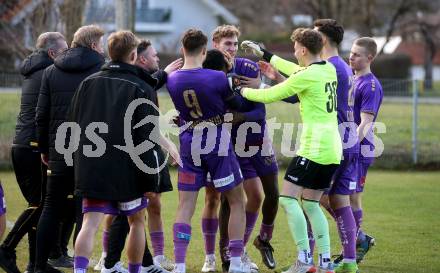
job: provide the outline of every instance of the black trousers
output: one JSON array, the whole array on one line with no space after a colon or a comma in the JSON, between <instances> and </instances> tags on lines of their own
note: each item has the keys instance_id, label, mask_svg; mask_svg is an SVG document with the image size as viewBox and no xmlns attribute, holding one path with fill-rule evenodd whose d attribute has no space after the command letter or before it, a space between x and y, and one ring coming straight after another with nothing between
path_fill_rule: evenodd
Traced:
<instances>
[{"instance_id":1,"label":"black trousers","mask_svg":"<svg viewBox=\"0 0 440 273\"><path fill-rule=\"evenodd\" d=\"M108 248L107 256L105 260L105 267L109 269L113 267L121 258L121 254L123 250L125 244L126 238L130 229L127 217L122 215L119 215L114 218L109 231ZM146 242L144 254L142 264L142 266L147 267L153 265L153 261L152 256L148 248L147 242Z\"/></svg>"},{"instance_id":2,"label":"black trousers","mask_svg":"<svg viewBox=\"0 0 440 273\"><path fill-rule=\"evenodd\" d=\"M13 146L11 152L11 156L14 170L18 184L23 195L28 204L27 208L23 211L8 234L1 246L3 248L10 251L14 251L18 244L24 236L26 234L28 234L29 250L29 261L32 265L35 260L35 253L36 243L35 239L36 235L36 229L42 208L42 199L44 186L46 182L46 168L41 162L39 151L30 147L22 146Z\"/></svg>"},{"instance_id":3,"label":"black trousers","mask_svg":"<svg viewBox=\"0 0 440 273\"><path fill-rule=\"evenodd\" d=\"M70 168L62 173L53 173L48 176L47 182L46 193L44 201L43 208L37 229L37 236L35 270L44 270L51 250L55 244L54 238L58 238L59 234L59 226L66 214L75 215L76 223L76 228L75 233L79 232L82 222L81 203L79 199L75 199L75 206L69 208L69 199L73 198L74 183L73 168ZM75 213L71 211L75 209Z\"/></svg>"}]
</instances>

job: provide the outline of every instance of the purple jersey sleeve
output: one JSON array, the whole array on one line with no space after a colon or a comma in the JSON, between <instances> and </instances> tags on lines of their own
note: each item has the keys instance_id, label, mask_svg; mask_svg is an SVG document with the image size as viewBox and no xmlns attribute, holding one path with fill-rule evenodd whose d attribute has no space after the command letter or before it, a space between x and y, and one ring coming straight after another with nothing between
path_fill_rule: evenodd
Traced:
<instances>
[{"instance_id":1,"label":"purple jersey sleeve","mask_svg":"<svg viewBox=\"0 0 440 273\"><path fill-rule=\"evenodd\" d=\"M370 113L376 116L378 111L380 102L382 98L381 97L381 93L377 88L376 84L375 79L371 79L371 80L366 82L362 87L362 100L360 106L360 112L369 113Z\"/></svg>"},{"instance_id":2,"label":"purple jersey sleeve","mask_svg":"<svg viewBox=\"0 0 440 273\"><path fill-rule=\"evenodd\" d=\"M235 74L251 78L255 78L260 75L259 74L260 70L258 65L254 62L248 59L242 58L235 58L234 64L233 71Z\"/></svg>"}]
</instances>

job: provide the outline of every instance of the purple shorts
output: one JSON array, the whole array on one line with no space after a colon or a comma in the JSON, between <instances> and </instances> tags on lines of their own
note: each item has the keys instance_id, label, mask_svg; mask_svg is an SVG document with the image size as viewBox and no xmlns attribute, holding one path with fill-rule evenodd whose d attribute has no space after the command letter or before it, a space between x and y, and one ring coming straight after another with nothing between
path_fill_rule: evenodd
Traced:
<instances>
[{"instance_id":1,"label":"purple shorts","mask_svg":"<svg viewBox=\"0 0 440 273\"><path fill-rule=\"evenodd\" d=\"M278 167L275 155L273 154L269 156L265 156L261 155L261 149L258 153L250 157L242 157L236 156L239 163L244 179L249 179L278 173Z\"/></svg>"},{"instance_id":2,"label":"purple shorts","mask_svg":"<svg viewBox=\"0 0 440 273\"><path fill-rule=\"evenodd\" d=\"M83 213L93 212L97 212L105 214L130 216L134 214L147 207L148 203L148 199L145 197L141 197L130 201L124 202L110 201L93 199L83 198L82 204L83 208Z\"/></svg>"},{"instance_id":3,"label":"purple shorts","mask_svg":"<svg viewBox=\"0 0 440 273\"><path fill-rule=\"evenodd\" d=\"M4 193L1 183L0 184L0 216L4 215L6 212L6 199L5 201Z\"/></svg>"},{"instance_id":4,"label":"purple shorts","mask_svg":"<svg viewBox=\"0 0 440 273\"><path fill-rule=\"evenodd\" d=\"M367 171L371 164L371 162L361 161L359 161L358 168L358 180L356 192L363 192L366 181Z\"/></svg>"},{"instance_id":5,"label":"purple shorts","mask_svg":"<svg viewBox=\"0 0 440 273\"><path fill-rule=\"evenodd\" d=\"M332 195L335 194L346 195L350 195L356 192L357 187L358 175L358 170L359 158L358 154L346 154L340 164L333 176L333 182L328 194Z\"/></svg>"},{"instance_id":6,"label":"purple shorts","mask_svg":"<svg viewBox=\"0 0 440 273\"><path fill-rule=\"evenodd\" d=\"M231 189L237 186L243 181L243 177L235 154L231 149L226 156L220 156L216 154L201 155L201 166L196 166L193 161L191 156L181 156L183 167L179 167L178 174L178 191L198 191L203 187L208 186L212 186L219 192L223 192ZM210 179L206 179L208 174L210 174Z\"/></svg>"}]
</instances>

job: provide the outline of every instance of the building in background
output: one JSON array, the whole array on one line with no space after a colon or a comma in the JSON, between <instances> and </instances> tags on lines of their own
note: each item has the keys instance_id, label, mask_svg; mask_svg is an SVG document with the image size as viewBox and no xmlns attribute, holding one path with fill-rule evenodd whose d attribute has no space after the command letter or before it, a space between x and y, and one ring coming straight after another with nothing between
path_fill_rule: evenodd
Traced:
<instances>
[{"instance_id":1,"label":"building in background","mask_svg":"<svg viewBox=\"0 0 440 273\"><path fill-rule=\"evenodd\" d=\"M164 53L177 53L180 47L179 43L182 33L187 29L193 27L199 28L207 34L210 35L213 29L220 24L239 24L239 19L215 0L187 0L183 1L163 0L135 0L135 15L134 30L138 36L147 38L151 40L159 52ZM115 30L115 0L88 0L85 12L85 24L96 23L104 27L106 31L110 32Z\"/></svg>"}]
</instances>

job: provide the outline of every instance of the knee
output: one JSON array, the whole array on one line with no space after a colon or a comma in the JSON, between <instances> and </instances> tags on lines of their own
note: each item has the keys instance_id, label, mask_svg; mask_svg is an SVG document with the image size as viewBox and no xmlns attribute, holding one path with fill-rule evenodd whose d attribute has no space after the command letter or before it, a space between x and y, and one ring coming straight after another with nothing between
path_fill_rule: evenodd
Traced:
<instances>
[{"instance_id":1,"label":"knee","mask_svg":"<svg viewBox=\"0 0 440 273\"><path fill-rule=\"evenodd\" d=\"M214 197L216 198L209 198L205 199L205 206L207 210L212 211L216 211L220 203L220 198Z\"/></svg>"},{"instance_id":2,"label":"knee","mask_svg":"<svg viewBox=\"0 0 440 273\"><path fill-rule=\"evenodd\" d=\"M153 216L160 216L161 214L161 203L158 201L154 200L153 202L149 202L147 209L147 210L149 217Z\"/></svg>"},{"instance_id":3,"label":"knee","mask_svg":"<svg viewBox=\"0 0 440 273\"><path fill-rule=\"evenodd\" d=\"M127 217L128 219L129 224L131 225L132 223L137 224L144 224L145 222L145 209L142 209Z\"/></svg>"}]
</instances>

